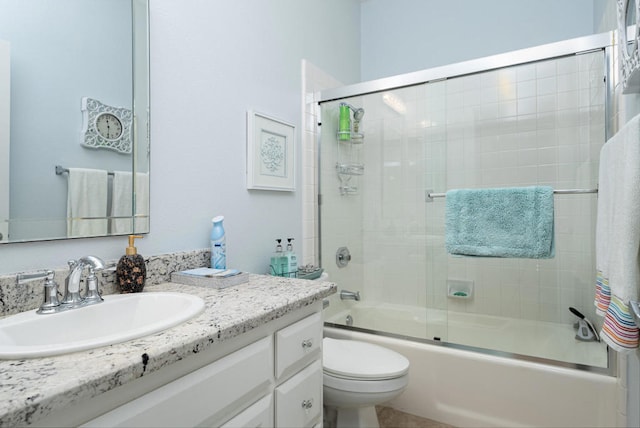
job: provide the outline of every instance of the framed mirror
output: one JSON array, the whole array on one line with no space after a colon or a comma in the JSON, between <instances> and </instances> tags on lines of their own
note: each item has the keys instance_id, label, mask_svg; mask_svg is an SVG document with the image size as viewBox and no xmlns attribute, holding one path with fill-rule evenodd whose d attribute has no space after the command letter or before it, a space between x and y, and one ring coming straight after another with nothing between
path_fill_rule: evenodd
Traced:
<instances>
[{"instance_id":1,"label":"framed mirror","mask_svg":"<svg viewBox=\"0 0 640 428\"><path fill-rule=\"evenodd\" d=\"M144 233L149 232L149 137L148 0L0 0L0 243L5 243Z\"/></svg>"},{"instance_id":2,"label":"framed mirror","mask_svg":"<svg viewBox=\"0 0 640 428\"><path fill-rule=\"evenodd\" d=\"M619 47L619 54L621 62L620 70L623 87L623 93L635 93L640 92L640 55L639 51L640 39L640 9L637 0L617 0L618 29Z\"/></svg>"}]
</instances>

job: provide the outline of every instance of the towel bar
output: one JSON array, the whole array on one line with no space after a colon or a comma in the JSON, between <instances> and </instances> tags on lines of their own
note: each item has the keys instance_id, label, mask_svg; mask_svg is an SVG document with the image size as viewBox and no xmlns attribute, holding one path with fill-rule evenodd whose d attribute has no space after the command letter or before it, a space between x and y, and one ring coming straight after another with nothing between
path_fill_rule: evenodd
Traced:
<instances>
[{"instance_id":1,"label":"towel bar","mask_svg":"<svg viewBox=\"0 0 640 428\"><path fill-rule=\"evenodd\" d=\"M65 173L69 173L69 169L67 168L63 168L62 166L58 165L55 166L55 171L56 175L61 175ZM115 175L114 174L114 172L108 171L107 174L111 176Z\"/></svg>"},{"instance_id":2,"label":"towel bar","mask_svg":"<svg viewBox=\"0 0 640 428\"><path fill-rule=\"evenodd\" d=\"M598 193L598 189L596 188L594 189L560 189L552 191L555 194L581 194ZM446 197L446 193L435 193L428 189L425 193L425 202L432 202L434 198L439 198Z\"/></svg>"}]
</instances>

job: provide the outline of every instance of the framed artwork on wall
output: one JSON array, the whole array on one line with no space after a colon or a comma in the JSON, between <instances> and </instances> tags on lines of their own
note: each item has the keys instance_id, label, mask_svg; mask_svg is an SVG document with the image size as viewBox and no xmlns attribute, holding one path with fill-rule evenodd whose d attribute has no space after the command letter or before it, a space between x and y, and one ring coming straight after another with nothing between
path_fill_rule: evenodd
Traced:
<instances>
[{"instance_id":1,"label":"framed artwork on wall","mask_svg":"<svg viewBox=\"0 0 640 428\"><path fill-rule=\"evenodd\" d=\"M259 190L290 191L295 191L295 126L281 120L250 110L247 114L247 188Z\"/></svg>"}]
</instances>

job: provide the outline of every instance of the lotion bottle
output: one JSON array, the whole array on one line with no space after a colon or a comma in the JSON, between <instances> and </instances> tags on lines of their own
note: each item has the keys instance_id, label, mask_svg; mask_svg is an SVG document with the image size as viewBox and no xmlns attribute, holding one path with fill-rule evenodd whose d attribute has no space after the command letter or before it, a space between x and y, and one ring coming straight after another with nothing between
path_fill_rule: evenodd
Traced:
<instances>
[{"instance_id":1,"label":"lotion bottle","mask_svg":"<svg viewBox=\"0 0 640 428\"><path fill-rule=\"evenodd\" d=\"M125 255L122 256L117 264L116 273L117 282L121 293L126 293L141 292L145 284L146 276L146 265L143 257L137 253L137 249L134 244L136 238L143 238L143 236L135 235L129 235L129 245L126 249Z\"/></svg>"}]
</instances>

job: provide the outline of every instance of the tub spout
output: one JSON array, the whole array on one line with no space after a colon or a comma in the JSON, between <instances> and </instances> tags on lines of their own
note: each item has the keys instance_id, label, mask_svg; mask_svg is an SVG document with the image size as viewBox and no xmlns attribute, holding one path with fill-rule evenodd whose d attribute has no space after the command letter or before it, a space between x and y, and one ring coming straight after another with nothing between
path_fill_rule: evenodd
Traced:
<instances>
[{"instance_id":1,"label":"tub spout","mask_svg":"<svg viewBox=\"0 0 640 428\"><path fill-rule=\"evenodd\" d=\"M342 290L340 293L340 299L343 300L351 300L360 301L360 296L359 291L354 292L346 290Z\"/></svg>"}]
</instances>

